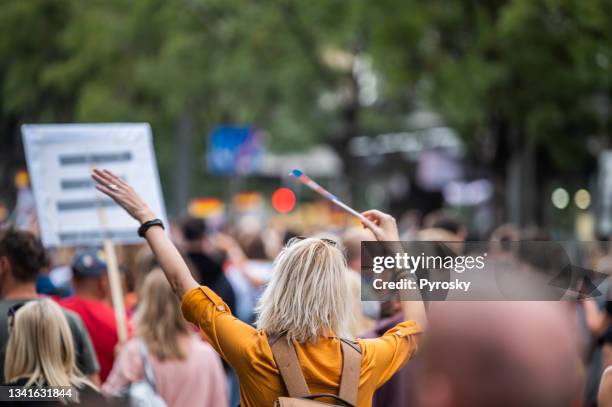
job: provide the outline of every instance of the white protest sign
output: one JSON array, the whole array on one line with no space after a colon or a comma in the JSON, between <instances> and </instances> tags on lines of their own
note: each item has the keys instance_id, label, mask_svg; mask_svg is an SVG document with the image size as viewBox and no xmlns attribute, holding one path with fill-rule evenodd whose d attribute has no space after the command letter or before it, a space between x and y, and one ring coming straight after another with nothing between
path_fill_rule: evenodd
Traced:
<instances>
[{"instance_id":1,"label":"white protest sign","mask_svg":"<svg viewBox=\"0 0 612 407\"><path fill-rule=\"evenodd\" d=\"M21 126L27 161L38 214L42 242L47 247L86 245L101 245L106 238L117 244L126 244L143 242L137 235L138 222L134 220L109 198L97 191L90 175L92 168L106 168L117 174L128 182L158 216L166 222L165 209L153 146L150 126L145 123L128 124L73 124L27 125Z\"/></svg>"}]
</instances>

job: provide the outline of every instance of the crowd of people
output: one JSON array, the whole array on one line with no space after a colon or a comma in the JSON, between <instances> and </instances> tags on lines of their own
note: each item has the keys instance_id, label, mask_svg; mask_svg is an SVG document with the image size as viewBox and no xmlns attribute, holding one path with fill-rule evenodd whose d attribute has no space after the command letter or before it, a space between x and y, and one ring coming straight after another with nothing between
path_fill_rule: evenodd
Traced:
<instances>
[{"instance_id":1,"label":"crowd of people","mask_svg":"<svg viewBox=\"0 0 612 407\"><path fill-rule=\"evenodd\" d=\"M302 398L321 395L317 401L362 406L542 406L612 406L612 311L607 280L601 286L603 294L595 299L558 302L484 302L362 301L361 246L362 241L435 240L460 242L470 238L465 226L442 211L415 219L414 212L396 222L392 216L375 210L364 212L368 227L298 231L248 225L210 230L203 219L189 218L161 228L154 215L129 185L110 172L94 170L93 176L98 188L140 222L147 245L123 249L119 254L129 339L121 341L111 300L107 263L103 251L96 248L78 248L68 252L46 251L35 233L6 226L0 232L0 366L3 370L0 382L14 387L59 386L75 388L75 396L62 402L90 405L136 405L140 399L172 406L271 406L282 397ZM492 232L489 239L501 242L531 238L534 232L506 225ZM612 255L604 245L596 260L604 267ZM517 261L529 263L529 256L517 255Z\"/></svg>"}]
</instances>

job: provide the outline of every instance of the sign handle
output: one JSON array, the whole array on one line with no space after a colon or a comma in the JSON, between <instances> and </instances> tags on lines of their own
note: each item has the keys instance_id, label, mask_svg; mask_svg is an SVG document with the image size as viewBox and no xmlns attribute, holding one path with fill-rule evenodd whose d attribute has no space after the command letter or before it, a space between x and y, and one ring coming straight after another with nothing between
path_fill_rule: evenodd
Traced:
<instances>
[{"instance_id":1,"label":"sign handle","mask_svg":"<svg viewBox=\"0 0 612 407\"><path fill-rule=\"evenodd\" d=\"M103 242L104 251L106 256L111 295L117 326L119 343L124 343L127 339L127 329L122 289L116 253L113 242L109 239L105 239Z\"/></svg>"}]
</instances>

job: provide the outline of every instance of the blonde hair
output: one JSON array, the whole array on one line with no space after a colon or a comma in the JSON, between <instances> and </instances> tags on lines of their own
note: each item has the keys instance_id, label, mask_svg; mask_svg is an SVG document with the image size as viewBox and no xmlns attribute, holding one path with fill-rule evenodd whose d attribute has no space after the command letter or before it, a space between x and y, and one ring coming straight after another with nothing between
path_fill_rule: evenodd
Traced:
<instances>
[{"instance_id":1,"label":"blonde hair","mask_svg":"<svg viewBox=\"0 0 612 407\"><path fill-rule=\"evenodd\" d=\"M160 360L171 359L182 359L186 357L186 352L179 346L178 335L185 335L189 333L189 326L182 316L177 298L161 269L157 268L149 273L144 280L140 293L140 301L136 315L136 323L137 333L145 342L149 351Z\"/></svg>"},{"instance_id":2,"label":"blonde hair","mask_svg":"<svg viewBox=\"0 0 612 407\"><path fill-rule=\"evenodd\" d=\"M258 316L256 326L270 336L286 334L288 339L298 341L299 343L316 342L319 337L332 333L340 337L348 337L348 327L351 315L350 310L349 291L347 285L347 269L345 257L339 249L331 244L320 239L308 238L286 246L276 258L271 280L260 299L256 311Z\"/></svg>"},{"instance_id":3,"label":"blonde hair","mask_svg":"<svg viewBox=\"0 0 612 407\"><path fill-rule=\"evenodd\" d=\"M74 386L79 388L86 384L95 387L82 376L76 366L75 355L72 334L65 316L60 306L50 299L40 299L26 304L17 311L7 346L4 368L5 382L10 383L22 378L28 378L25 387L35 385L58 386Z\"/></svg>"}]
</instances>

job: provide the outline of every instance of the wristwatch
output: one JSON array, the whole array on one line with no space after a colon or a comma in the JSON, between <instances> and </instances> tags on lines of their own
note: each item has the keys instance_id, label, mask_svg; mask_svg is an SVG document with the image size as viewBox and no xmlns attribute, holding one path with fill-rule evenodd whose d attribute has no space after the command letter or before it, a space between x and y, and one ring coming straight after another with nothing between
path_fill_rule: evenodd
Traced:
<instances>
[{"instance_id":1,"label":"wristwatch","mask_svg":"<svg viewBox=\"0 0 612 407\"><path fill-rule=\"evenodd\" d=\"M156 218L145 222L138 228L138 235L142 238L144 238L146 233L148 229L154 226L159 226L163 229L165 229L164 225L161 219Z\"/></svg>"}]
</instances>

